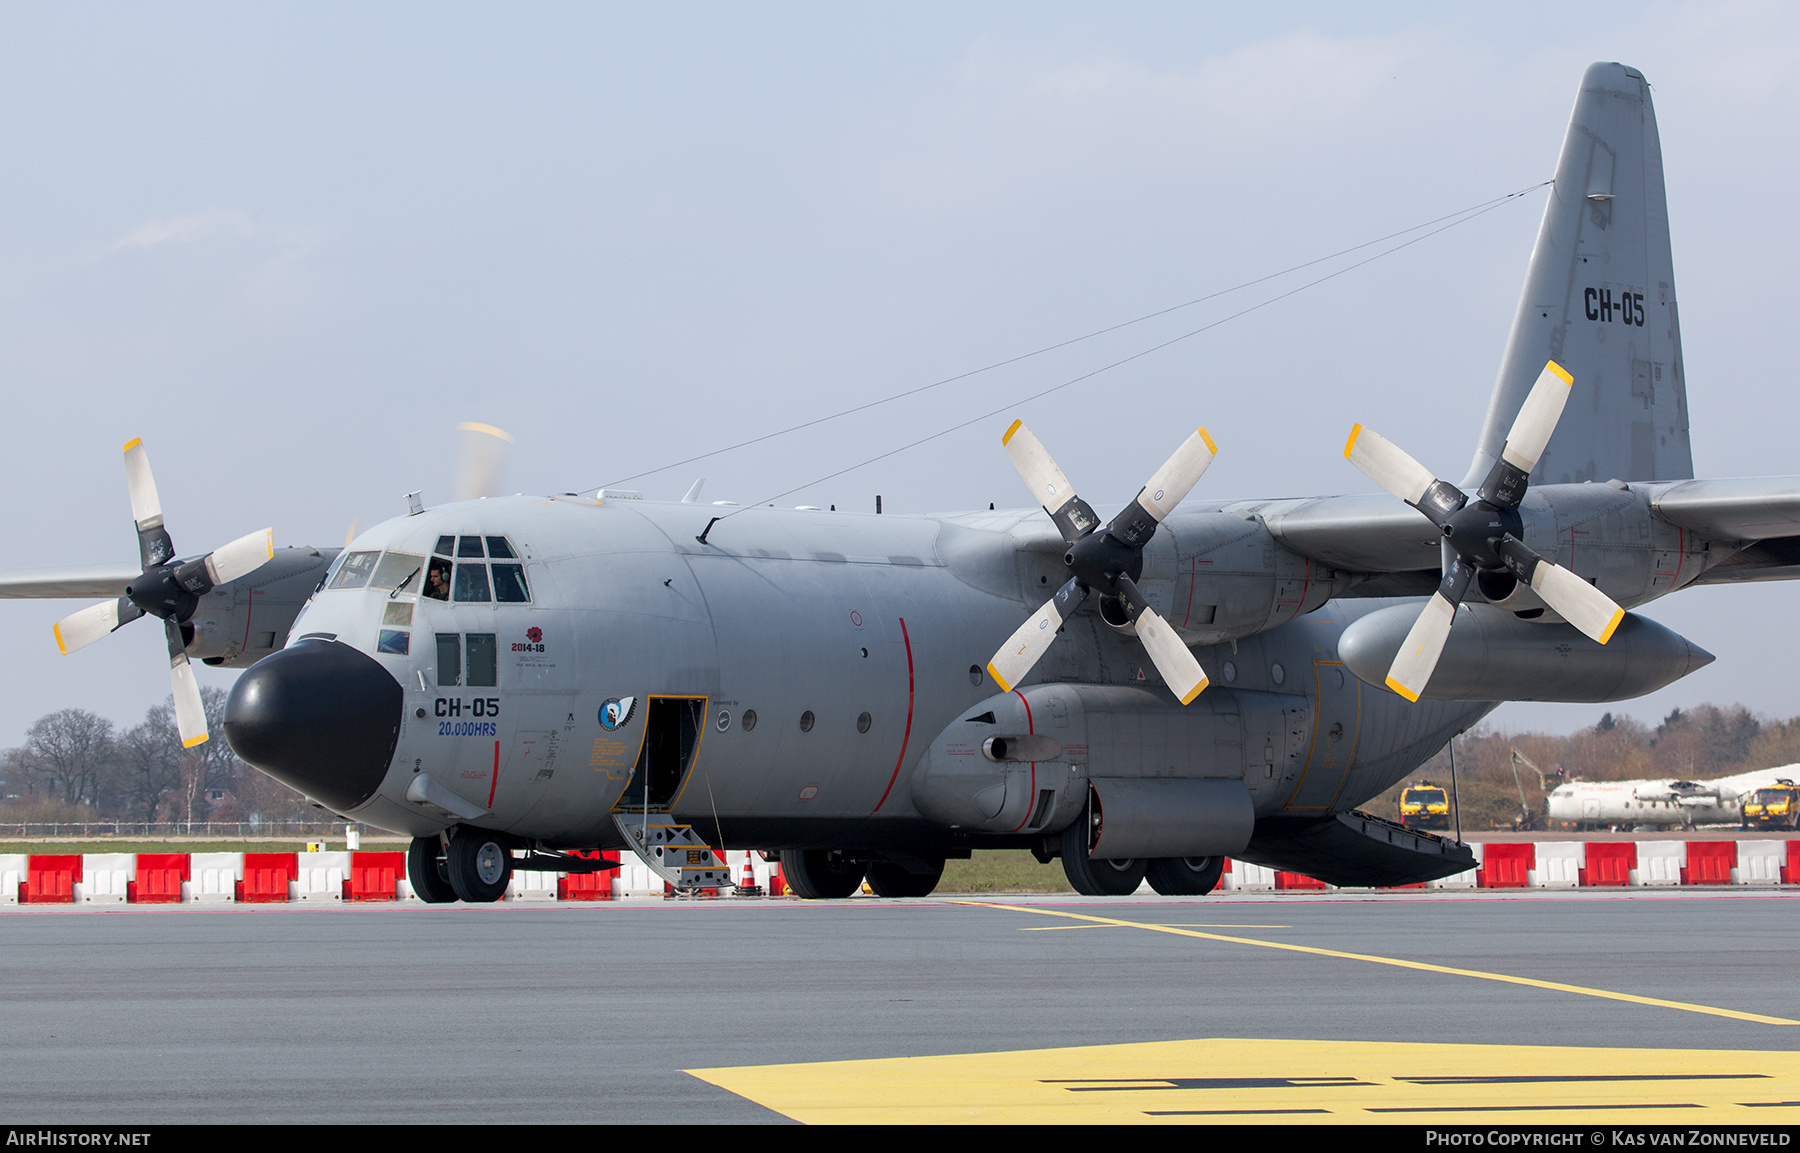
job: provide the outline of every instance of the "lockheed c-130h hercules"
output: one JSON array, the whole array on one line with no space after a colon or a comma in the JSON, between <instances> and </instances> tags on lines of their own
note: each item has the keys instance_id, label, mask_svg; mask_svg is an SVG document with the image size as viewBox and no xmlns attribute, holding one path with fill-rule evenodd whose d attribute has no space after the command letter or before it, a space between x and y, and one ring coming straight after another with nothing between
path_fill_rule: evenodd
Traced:
<instances>
[{"instance_id":1,"label":"lockheed c-130h hercules","mask_svg":"<svg viewBox=\"0 0 1800 1153\"><path fill-rule=\"evenodd\" d=\"M422 508L366 531L343 550L270 550L260 535L197 559L175 558L139 445L128 455L142 566L8 577L10 595L108 596L58 627L66 651L146 613L164 619L186 739L205 736L186 660L250 666L232 689L223 728L236 754L339 815L412 835L411 881L425 900L497 900L513 867L591 869L570 851L627 847L682 886L726 882L712 848L779 850L789 884L802 896L930 894L947 860L986 847L1027 847L1089 894L1210 892L1228 855L1352 886L1419 882L1470 867L1467 847L1355 812L1504 700L1608 702L1660 689L1713 657L1632 609L1689 585L1800 576L1800 479L1694 480L1659 141L1646 80L1631 67L1597 63L1584 76L1473 463L1461 485L1443 481L1371 430L1354 430L1344 455L1391 494L1208 503L1189 495L1217 447L1207 430L1194 431L1124 510L1105 517L1082 500L1041 443L1016 422L1002 444L1042 509L902 517L644 500L624 494L493 498Z\"/></svg>"}]
</instances>

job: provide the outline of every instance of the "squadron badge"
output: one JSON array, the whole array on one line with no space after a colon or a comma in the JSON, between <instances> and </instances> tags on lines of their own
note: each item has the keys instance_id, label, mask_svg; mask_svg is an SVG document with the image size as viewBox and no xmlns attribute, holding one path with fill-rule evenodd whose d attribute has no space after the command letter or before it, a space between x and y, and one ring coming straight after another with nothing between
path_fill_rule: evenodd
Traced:
<instances>
[{"instance_id":1,"label":"squadron badge","mask_svg":"<svg viewBox=\"0 0 1800 1153\"><path fill-rule=\"evenodd\" d=\"M601 727L610 731L623 727L629 722L635 710L636 700L635 695L618 698L612 698L605 701L600 708L598 717Z\"/></svg>"}]
</instances>

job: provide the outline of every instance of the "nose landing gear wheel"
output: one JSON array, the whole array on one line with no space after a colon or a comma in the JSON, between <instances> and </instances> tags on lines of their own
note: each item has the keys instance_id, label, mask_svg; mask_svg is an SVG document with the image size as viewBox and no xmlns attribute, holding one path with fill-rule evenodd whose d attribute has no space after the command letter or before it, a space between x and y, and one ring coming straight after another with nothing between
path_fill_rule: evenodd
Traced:
<instances>
[{"instance_id":1,"label":"nose landing gear wheel","mask_svg":"<svg viewBox=\"0 0 1800 1153\"><path fill-rule=\"evenodd\" d=\"M782 876L795 895L804 899L839 899L849 897L860 888L866 868L866 862L842 851L828 850L781 850Z\"/></svg>"},{"instance_id":2,"label":"nose landing gear wheel","mask_svg":"<svg viewBox=\"0 0 1800 1153\"><path fill-rule=\"evenodd\" d=\"M1064 850L1062 856L1063 866L1068 880L1078 893L1090 896L1124 896L1135 892L1145 878L1147 863L1142 859L1100 860L1089 858L1079 845Z\"/></svg>"},{"instance_id":3,"label":"nose landing gear wheel","mask_svg":"<svg viewBox=\"0 0 1800 1153\"><path fill-rule=\"evenodd\" d=\"M876 895L886 898L917 898L929 896L941 879L944 865L942 860L922 863L936 866L928 873L913 872L897 862L877 859L869 864L867 874L869 885Z\"/></svg>"},{"instance_id":4,"label":"nose landing gear wheel","mask_svg":"<svg viewBox=\"0 0 1800 1153\"><path fill-rule=\"evenodd\" d=\"M1146 871L1147 879L1156 892L1164 896L1207 895L1217 886L1222 875L1224 857L1213 856L1157 859L1151 861Z\"/></svg>"},{"instance_id":5,"label":"nose landing gear wheel","mask_svg":"<svg viewBox=\"0 0 1800 1153\"><path fill-rule=\"evenodd\" d=\"M458 898L469 903L490 903L500 900L510 880L511 860L506 843L498 836L485 831L459 826L451 835L446 864L449 883Z\"/></svg>"},{"instance_id":6,"label":"nose landing gear wheel","mask_svg":"<svg viewBox=\"0 0 1800 1153\"><path fill-rule=\"evenodd\" d=\"M415 894L425 903L449 903L458 900L457 895L448 878L445 856L439 838L434 836L413 838L407 857L407 878Z\"/></svg>"}]
</instances>

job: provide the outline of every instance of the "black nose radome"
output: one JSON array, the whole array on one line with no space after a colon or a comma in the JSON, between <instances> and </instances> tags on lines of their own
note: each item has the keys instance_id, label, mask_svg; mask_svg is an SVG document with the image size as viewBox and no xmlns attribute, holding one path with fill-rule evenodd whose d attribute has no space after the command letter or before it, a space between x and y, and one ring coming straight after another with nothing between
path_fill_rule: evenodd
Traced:
<instances>
[{"instance_id":1,"label":"black nose radome","mask_svg":"<svg viewBox=\"0 0 1800 1153\"><path fill-rule=\"evenodd\" d=\"M228 698L224 728L230 746L239 758L340 814L360 805L376 791L385 775L397 742L404 705L401 685L372 657L339 642L316 639L302 641L260 660L238 679Z\"/></svg>"}]
</instances>

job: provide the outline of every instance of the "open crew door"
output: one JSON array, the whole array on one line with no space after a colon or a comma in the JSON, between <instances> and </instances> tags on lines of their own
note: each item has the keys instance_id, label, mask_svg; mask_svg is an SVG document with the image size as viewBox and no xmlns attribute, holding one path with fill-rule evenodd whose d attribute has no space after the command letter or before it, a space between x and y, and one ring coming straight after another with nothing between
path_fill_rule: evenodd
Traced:
<instances>
[{"instance_id":1,"label":"open crew door","mask_svg":"<svg viewBox=\"0 0 1800 1153\"><path fill-rule=\"evenodd\" d=\"M705 697L652 697L648 701L645 736L630 781L615 806L615 810L642 811L647 807L652 811L666 810L680 791L681 785L693 763L700 739L706 703Z\"/></svg>"},{"instance_id":2,"label":"open crew door","mask_svg":"<svg viewBox=\"0 0 1800 1153\"><path fill-rule=\"evenodd\" d=\"M729 886L732 881L724 859L707 845L689 825L677 823L668 813L695 761L703 729L706 707L705 697L650 696L647 703L646 730L631 779L613 809L613 820L639 858L655 873L676 887L688 891Z\"/></svg>"}]
</instances>

